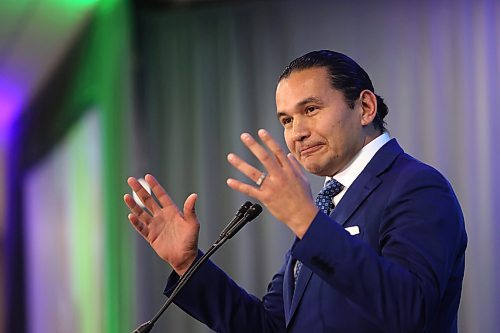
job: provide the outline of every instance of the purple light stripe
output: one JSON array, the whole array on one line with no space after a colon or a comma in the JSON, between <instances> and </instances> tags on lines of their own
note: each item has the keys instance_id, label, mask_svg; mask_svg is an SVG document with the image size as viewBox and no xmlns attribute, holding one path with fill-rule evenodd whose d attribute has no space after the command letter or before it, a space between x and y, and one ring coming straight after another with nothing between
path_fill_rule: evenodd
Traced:
<instances>
[{"instance_id":1,"label":"purple light stripe","mask_svg":"<svg viewBox=\"0 0 500 333\"><path fill-rule=\"evenodd\" d=\"M24 99L25 92L21 85L14 79L4 76L0 76L0 140L5 138L12 123L21 112Z\"/></svg>"}]
</instances>

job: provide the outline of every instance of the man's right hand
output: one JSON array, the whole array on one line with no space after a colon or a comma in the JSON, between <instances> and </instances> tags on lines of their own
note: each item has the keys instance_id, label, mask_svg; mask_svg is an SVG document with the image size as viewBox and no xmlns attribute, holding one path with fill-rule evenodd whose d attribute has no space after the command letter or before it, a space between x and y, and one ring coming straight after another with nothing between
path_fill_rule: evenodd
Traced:
<instances>
[{"instance_id":1,"label":"man's right hand","mask_svg":"<svg viewBox=\"0 0 500 333\"><path fill-rule=\"evenodd\" d=\"M176 206L163 188L152 175L146 175L145 180L151 188L153 193L157 197L159 205L144 187L140 184L136 178L131 177L127 179L128 184L140 199L148 211L140 207L134 200L130 194L125 194L124 200L131 213L127 216L135 229L144 237L159 256L171 265L178 275L183 275L196 258L198 249L199 223L195 211L195 203L197 199L197 195L193 193L186 199L182 213Z\"/></svg>"}]
</instances>

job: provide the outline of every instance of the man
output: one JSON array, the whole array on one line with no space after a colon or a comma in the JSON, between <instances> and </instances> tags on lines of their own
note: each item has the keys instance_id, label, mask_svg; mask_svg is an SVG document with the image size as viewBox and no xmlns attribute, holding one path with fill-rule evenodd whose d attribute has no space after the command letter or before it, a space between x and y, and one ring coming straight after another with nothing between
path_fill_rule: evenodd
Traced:
<instances>
[{"instance_id":1,"label":"man","mask_svg":"<svg viewBox=\"0 0 500 333\"><path fill-rule=\"evenodd\" d=\"M383 120L388 110L382 99L375 94L371 81L365 71L349 57L333 51L314 51L294 60L285 70L280 78L276 93L277 115L284 128L285 140L290 153L286 154L265 129L257 132L264 146L247 133L242 134L241 140L261 163L264 169L260 170L233 154L228 154L228 161L258 186L248 184L229 178L227 184L233 189L257 199L280 221L289 227L296 237L283 266L273 278L262 300L246 293L212 262L207 262L176 298L177 305L216 331L227 332L456 332L458 307L464 270L464 255L467 241L461 209L450 185L436 170L407 155L385 130ZM152 175L146 175L146 180L159 200L159 206L134 178L129 178L129 184L150 211L150 216L135 203L130 195L125 195L125 200L131 211L128 218L136 229L174 270L167 285L167 295L178 279L200 254L197 247L199 227L194 208L197 195L193 194L187 198L182 213L178 210ZM300 166L313 174L326 177L325 187L313 201L308 182Z\"/></svg>"}]
</instances>

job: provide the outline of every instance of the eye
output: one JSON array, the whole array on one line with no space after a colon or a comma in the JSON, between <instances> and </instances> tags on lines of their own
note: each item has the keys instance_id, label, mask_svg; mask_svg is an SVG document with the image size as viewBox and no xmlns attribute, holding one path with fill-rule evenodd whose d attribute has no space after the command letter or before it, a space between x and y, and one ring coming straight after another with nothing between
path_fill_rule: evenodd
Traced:
<instances>
[{"instance_id":1,"label":"eye","mask_svg":"<svg viewBox=\"0 0 500 333\"><path fill-rule=\"evenodd\" d=\"M281 120L282 125L285 126L288 124L290 124L292 122L292 118L290 117L282 117Z\"/></svg>"},{"instance_id":2,"label":"eye","mask_svg":"<svg viewBox=\"0 0 500 333\"><path fill-rule=\"evenodd\" d=\"M315 106L307 106L305 110L306 113L310 113L315 111L316 109L317 111L317 107Z\"/></svg>"}]
</instances>

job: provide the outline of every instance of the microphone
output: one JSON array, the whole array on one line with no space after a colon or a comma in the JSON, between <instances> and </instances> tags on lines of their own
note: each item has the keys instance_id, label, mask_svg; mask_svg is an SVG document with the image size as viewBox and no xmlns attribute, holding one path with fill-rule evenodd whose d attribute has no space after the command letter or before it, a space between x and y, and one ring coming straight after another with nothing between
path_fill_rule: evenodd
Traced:
<instances>
[{"instance_id":1,"label":"microphone","mask_svg":"<svg viewBox=\"0 0 500 333\"><path fill-rule=\"evenodd\" d=\"M191 278L192 276L204 262L222 246L227 240L231 238L245 225L257 217L262 212L262 208L258 203L252 204L251 202L247 201L240 207L235 216L227 226L223 230L220 235L218 240L208 249L206 253L193 263L179 280L176 286L167 300L155 316L149 321L144 323L131 333L145 333L150 332L156 322L159 318L173 301L174 298Z\"/></svg>"},{"instance_id":2,"label":"microphone","mask_svg":"<svg viewBox=\"0 0 500 333\"><path fill-rule=\"evenodd\" d=\"M239 209L232 220L229 223L221 232L219 238L219 240L223 238L232 227L242 219L244 215L249 209L252 205L251 201L246 201Z\"/></svg>"},{"instance_id":3,"label":"microphone","mask_svg":"<svg viewBox=\"0 0 500 333\"><path fill-rule=\"evenodd\" d=\"M258 204L254 204L248 209L242 218L234 223L229 229L224 236L228 239L230 239L245 225L249 222L256 218L262 211L262 207Z\"/></svg>"}]
</instances>

